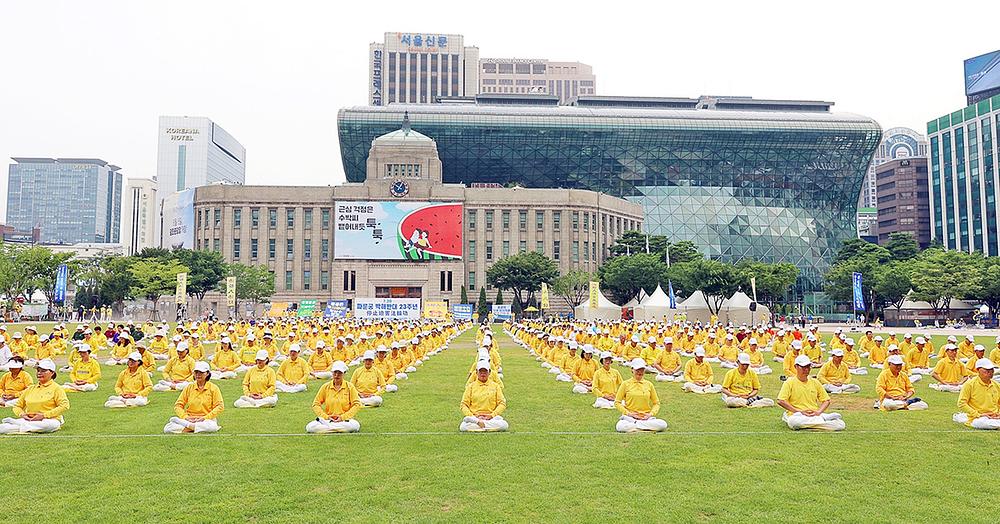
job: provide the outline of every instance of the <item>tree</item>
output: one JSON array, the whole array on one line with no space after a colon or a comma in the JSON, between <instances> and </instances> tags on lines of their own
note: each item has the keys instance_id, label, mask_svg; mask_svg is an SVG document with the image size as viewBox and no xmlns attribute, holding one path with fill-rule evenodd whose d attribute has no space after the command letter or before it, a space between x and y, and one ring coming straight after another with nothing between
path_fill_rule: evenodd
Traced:
<instances>
[{"instance_id":1,"label":"tree","mask_svg":"<svg viewBox=\"0 0 1000 524\"><path fill-rule=\"evenodd\" d=\"M224 264L224 277L236 277L236 296L235 313L239 316L240 300L249 300L256 306L268 300L274 293L275 287L274 274L268 270L266 266L254 265L250 266L238 263ZM226 282L224 278L219 283L219 292L226 293Z\"/></svg>"},{"instance_id":2,"label":"tree","mask_svg":"<svg viewBox=\"0 0 1000 524\"><path fill-rule=\"evenodd\" d=\"M883 247L889 251L893 260L900 261L914 259L920 252L920 247L913 235L903 232L895 232L890 234L887 241Z\"/></svg>"},{"instance_id":3,"label":"tree","mask_svg":"<svg viewBox=\"0 0 1000 524\"><path fill-rule=\"evenodd\" d=\"M552 286L551 291L558 295L566 302L567 306L571 309L582 303L585 298L589 295L589 282L598 280L597 275L581 270L571 270L555 279Z\"/></svg>"},{"instance_id":4,"label":"tree","mask_svg":"<svg viewBox=\"0 0 1000 524\"><path fill-rule=\"evenodd\" d=\"M158 302L161 296L172 293L176 290L177 276L180 273L188 272L188 268L173 259L166 260L154 258L136 260L129 269L134 279L133 285L130 292L133 296L142 297L152 302L153 308L151 319L155 319L156 315Z\"/></svg>"},{"instance_id":5,"label":"tree","mask_svg":"<svg viewBox=\"0 0 1000 524\"><path fill-rule=\"evenodd\" d=\"M523 311L520 305L518 300L514 300L512 303L512 316L516 319L520 319L523 315Z\"/></svg>"},{"instance_id":6,"label":"tree","mask_svg":"<svg viewBox=\"0 0 1000 524\"><path fill-rule=\"evenodd\" d=\"M464 284L461 287L460 299L460 303L465 304L469 303L468 302L468 297L467 290Z\"/></svg>"},{"instance_id":7,"label":"tree","mask_svg":"<svg viewBox=\"0 0 1000 524\"><path fill-rule=\"evenodd\" d=\"M835 258L835 262L825 276L826 283L824 289L833 300L844 302L853 302L853 273L862 273L862 294L868 304L864 315L870 320L878 314L881 301L874 294L874 286L877 281L877 274L882 269L882 265L888 263L892 257L891 253L881 246L858 239L845 240Z\"/></svg>"},{"instance_id":8,"label":"tree","mask_svg":"<svg viewBox=\"0 0 1000 524\"><path fill-rule=\"evenodd\" d=\"M489 310L487 302L487 297L486 292L484 287L481 287L479 297L477 303L477 311L479 322L484 322L487 317Z\"/></svg>"},{"instance_id":9,"label":"tree","mask_svg":"<svg viewBox=\"0 0 1000 524\"><path fill-rule=\"evenodd\" d=\"M198 298L200 311L202 302L206 293L218 288L224 277L225 267L221 254L215 251L202 250L178 249L171 253L172 257L190 270L187 279L187 294Z\"/></svg>"},{"instance_id":10,"label":"tree","mask_svg":"<svg viewBox=\"0 0 1000 524\"><path fill-rule=\"evenodd\" d=\"M663 279L666 269L666 265L658 255L641 253L628 256L619 256L609 260L599 268L599 275L602 288L611 294L615 302L623 304L635 298L641 289L651 294Z\"/></svg>"},{"instance_id":11,"label":"tree","mask_svg":"<svg viewBox=\"0 0 1000 524\"><path fill-rule=\"evenodd\" d=\"M891 306L899 310L912 286L912 264L908 261L894 261L886 265L880 266L875 273L873 288L874 294L880 306Z\"/></svg>"},{"instance_id":12,"label":"tree","mask_svg":"<svg viewBox=\"0 0 1000 524\"><path fill-rule=\"evenodd\" d=\"M990 309L992 315L996 316L998 308L1000 308L1000 258L996 257L989 257L984 260L984 265L980 275L979 289L976 294Z\"/></svg>"},{"instance_id":13,"label":"tree","mask_svg":"<svg viewBox=\"0 0 1000 524\"><path fill-rule=\"evenodd\" d=\"M494 303L496 305L503 305L503 302L502 291L498 288L496 297Z\"/></svg>"},{"instance_id":14,"label":"tree","mask_svg":"<svg viewBox=\"0 0 1000 524\"><path fill-rule=\"evenodd\" d=\"M533 296L535 292L540 289L542 283L551 283L559 276L558 267L554 261L542 254L532 251L502 258L487 270L487 279L490 284L498 289L498 298L500 290L510 290L513 294L513 299L523 303L525 299ZM523 295L527 291L527 297Z\"/></svg>"},{"instance_id":15,"label":"tree","mask_svg":"<svg viewBox=\"0 0 1000 524\"><path fill-rule=\"evenodd\" d=\"M702 258L694 243L690 241L681 241L674 243L670 243L667 237L662 235L647 235L637 231L628 231L616 240L609 249L611 257L647 253L647 237L648 239L648 253L658 255L660 260L666 260L666 255L669 250L670 264L687 262Z\"/></svg>"},{"instance_id":16,"label":"tree","mask_svg":"<svg viewBox=\"0 0 1000 524\"><path fill-rule=\"evenodd\" d=\"M735 293L745 281L742 272L733 265L715 260L701 259L674 265L666 272L672 281L679 283L680 287L688 294L701 290L704 294L710 310L714 314L718 314L721 307L722 302Z\"/></svg>"},{"instance_id":17,"label":"tree","mask_svg":"<svg viewBox=\"0 0 1000 524\"><path fill-rule=\"evenodd\" d=\"M670 244L669 253L670 264L689 262L702 259L703 255L698 250L694 243L690 241L681 241Z\"/></svg>"},{"instance_id":18,"label":"tree","mask_svg":"<svg viewBox=\"0 0 1000 524\"><path fill-rule=\"evenodd\" d=\"M784 298L786 294L798 278L799 270L795 265L787 262L771 263L744 260L737 264L738 269L743 273L744 281L749 284L751 277L756 278L757 300L769 306L773 313L775 303Z\"/></svg>"},{"instance_id":19,"label":"tree","mask_svg":"<svg viewBox=\"0 0 1000 524\"><path fill-rule=\"evenodd\" d=\"M172 258L172 253L168 249L156 247L146 247L133 256L140 259L159 259L163 260Z\"/></svg>"},{"instance_id":20,"label":"tree","mask_svg":"<svg viewBox=\"0 0 1000 524\"><path fill-rule=\"evenodd\" d=\"M980 269L985 264L980 254L971 254L955 250L928 249L922 252L914 261L912 280L914 290L913 298L931 303L936 314L948 314L951 300L971 297L981 289Z\"/></svg>"}]
</instances>

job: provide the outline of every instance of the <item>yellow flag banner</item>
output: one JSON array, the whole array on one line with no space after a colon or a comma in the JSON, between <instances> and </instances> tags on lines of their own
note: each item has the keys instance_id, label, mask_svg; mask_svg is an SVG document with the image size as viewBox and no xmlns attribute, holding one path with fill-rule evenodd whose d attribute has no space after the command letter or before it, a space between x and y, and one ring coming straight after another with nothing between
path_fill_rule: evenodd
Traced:
<instances>
[{"instance_id":1,"label":"yellow flag banner","mask_svg":"<svg viewBox=\"0 0 1000 524\"><path fill-rule=\"evenodd\" d=\"M549 299L549 292L547 283L541 283L541 309L546 310L550 308Z\"/></svg>"},{"instance_id":2,"label":"yellow flag banner","mask_svg":"<svg viewBox=\"0 0 1000 524\"><path fill-rule=\"evenodd\" d=\"M593 309L598 308L599 304L599 283L596 281L589 281L589 307Z\"/></svg>"},{"instance_id":3,"label":"yellow flag banner","mask_svg":"<svg viewBox=\"0 0 1000 524\"><path fill-rule=\"evenodd\" d=\"M187 273L177 273L177 281L175 295L176 299L176 303L181 305L186 304L186 295Z\"/></svg>"}]
</instances>

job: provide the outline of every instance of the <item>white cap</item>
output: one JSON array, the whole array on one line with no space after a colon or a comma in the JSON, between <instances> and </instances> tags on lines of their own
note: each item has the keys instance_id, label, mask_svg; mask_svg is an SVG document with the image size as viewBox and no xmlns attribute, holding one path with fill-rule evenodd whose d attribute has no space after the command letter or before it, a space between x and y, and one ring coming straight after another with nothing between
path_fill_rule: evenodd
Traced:
<instances>
[{"instance_id":1,"label":"white cap","mask_svg":"<svg viewBox=\"0 0 1000 524\"><path fill-rule=\"evenodd\" d=\"M887 361L886 361L888 364L901 365L903 364L903 360L902 356L898 355L893 355L888 357Z\"/></svg>"},{"instance_id":2,"label":"white cap","mask_svg":"<svg viewBox=\"0 0 1000 524\"><path fill-rule=\"evenodd\" d=\"M634 335L631 337L631 341L634 342L639 342L640 340L640 339L639 335Z\"/></svg>"},{"instance_id":3,"label":"white cap","mask_svg":"<svg viewBox=\"0 0 1000 524\"><path fill-rule=\"evenodd\" d=\"M892 331L891 331L887 334L891 337L895 337L896 336L896 332Z\"/></svg>"},{"instance_id":4,"label":"white cap","mask_svg":"<svg viewBox=\"0 0 1000 524\"><path fill-rule=\"evenodd\" d=\"M944 346L945 351L952 350L957 350L957 346L955 344L951 343L949 343Z\"/></svg>"},{"instance_id":5,"label":"white cap","mask_svg":"<svg viewBox=\"0 0 1000 524\"><path fill-rule=\"evenodd\" d=\"M855 340L852 338L848 338L844 341L846 345L851 346L853 347L855 344Z\"/></svg>"},{"instance_id":6,"label":"white cap","mask_svg":"<svg viewBox=\"0 0 1000 524\"><path fill-rule=\"evenodd\" d=\"M953 336L955 335L949 335L947 339L948 342L957 342L957 337Z\"/></svg>"},{"instance_id":7,"label":"white cap","mask_svg":"<svg viewBox=\"0 0 1000 524\"><path fill-rule=\"evenodd\" d=\"M816 341L817 339L817 337L813 334L811 333L807 335L807 340L812 341Z\"/></svg>"},{"instance_id":8,"label":"white cap","mask_svg":"<svg viewBox=\"0 0 1000 524\"><path fill-rule=\"evenodd\" d=\"M904 338L912 338L912 334L910 333L905 333L904 336Z\"/></svg>"},{"instance_id":9,"label":"white cap","mask_svg":"<svg viewBox=\"0 0 1000 524\"><path fill-rule=\"evenodd\" d=\"M797 349L801 349L802 347L802 342L799 340L793 340L791 343L791 347Z\"/></svg>"},{"instance_id":10,"label":"white cap","mask_svg":"<svg viewBox=\"0 0 1000 524\"><path fill-rule=\"evenodd\" d=\"M738 356L737 360L738 364L750 364L751 360L749 354L745 353L740 353Z\"/></svg>"},{"instance_id":11,"label":"white cap","mask_svg":"<svg viewBox=\"0 0 1000 524\"><path fill-rule=\"evenodd\" d=\"M78 344L76 347L77 352L89 352L91 351L91 347L89 345L85 344Z\"/></svg>"},{"instance_id":12,"label":"white cap","mask_svg":"<svg viewBox=\"0 0 1000 524\"><path fill-rule=\"evenodd\" d=\"M210 367L208 363L203 361L197 361L194 366L194 372L210 372Z\"/></svg>"},{"instance_id":13,"label":"white cap","mask_svg":"<svg viewBox=\"0 0 1000 524\"><path fill-rule=\"evenodd\" d=\"M731 334L727 334L725 338L727 339L725 340L733 340L735 338L734 335L730 333Z\"/></svg>"},{"instance_id":14,"label":"white cap","mask_svg":"<svg viewBox=\"0 0 1000 524\"><path fill-rule=\"evenodd\" d=\"M895 344L890 344L887 349L888 352L897 351L899 351L899 347Z\"/></svg>"},{"instance_id":15,"label":"white cap","mask_svg":"<svg viewBox=\"0 0 1000 524\"><path fill-rule=\"evenodd\" d=\"M600 361L606 358L613 358L613 354L608 351L604 351L600 353L599 357Z\"/></svg>"},{"instance_id":16,"label":"white cap","mask_svg":"<svg viewBox=\"0 0 1000 524\"><path fill-rule=\"evenodd\" d=\"M339 371L343 373L347 373L348 369L347 365L342 361L339 360L334 362L331 368L332 371Z\"/></svg>"},{"instance_id":17,"label":"white cap","mask_svg":"<svg viewBox=\"0 0 1000 524\"><path fill-rule=\"evenodd\" d=\"M985 351L985 347L983 345L977 344L976 344L973 349L978 352L979 351Z\"/></svg>"},{"instance_id":18,"label":"white cap","mask_svg":"<svg viewBox=\"0 0 1000 524\"><path fill-rule=\"evenodd\" d=\"M877 341L881 341L880 342L884 340L880 335L876 336L875 336L873 340Z\"/></svg>"},{"instance_id":19,"label":"white cap","mask_svg":"<svg viewBox=\"0 0 1000 524\"><path fill-rule=\"evenodd\" d=\"M579 346L579 344L575 341L571 340L568 344L568 346L571 351L575 351Z\"/></svg>"},{"instance_id":20,"label":"white cap","mask_svg":"<svg viewBox=\"0 0 1000 524\"><path fill-rule=\"evenodd\" d=\"M386 353L390 351L389 350L385 345L379 345L376 350L376 352L382 353Z\"/></svg>"},{"instance_id":21,"label":"white cap","mask_svg":"<svg viewBox=\"0 0 1000 524\"><path fill-rule=\"evenodd\" d=\"M371 350L368 350L364 352L362 359L365 360L374 360L376 355L375 356L375 352Z\"/></svg>"},{"instance_id":22,"label":"white cap","mask_svg":"<svg viewBox=\"0 0 1000 524\"><path fill-rule=\"evenodd\" d=\"M419 338L415 337L410 340L410 343L415 345L420 343Z\"/></svg>"},{"instance_id":23,"label":"white cap","mask_svg":"<svg viewBox=\"0 0 1000 524\"><path fill-rule=\"evenodd\" d=\"M132 352L128 355L128 359L141 362L142 361L142 357L139 352L135 351L133 352Z\"/></svg>"},{"instance_id":24,"label":"white cap","mask_svg":"<svg viewBox=\"0 0 1000 524\"><path fill-rule=\"evenodd\" d=\"M267 360L269 359L269 355L267 351L262 349L263 350L258 350L255 357L256 360Z\"/></svg>"},{"instance_id":25,"label":"white cap","mask_svg":"<svg viewBox=\"0 0 1000 524\"><path fill-rule=\"evenodd\" d=\"M19 369L23 368L23 363L19 361L15 360L10 360L7 364L8 369Z\"/></svg>"},{"instance_id":26,"label":"white cap","mask_svg":"<svg viewBox=\"0 0 1000 524\"><path fill-rule=\"evenodd\" d=\"M811 361L808 356L804 355L800 355L795 359L794 364L797 366L811 366Z\"/></svg>"},{"instance_id":27,"label":"white cap","mask_svg":"<svg viewBox=\"0 0 1000 524\"><path fill-rule=\"evenodd\" d=\"M1000 343L1000 336L997 336L995 339L996 344L997 343Z\"/></svg>"},{"instance_id":28,"label":"white cap","mask_svg":"<svg viewBox=\"0 0 1000 524\"><path fill-rule=\"evenodd\" d=\"M318 349L327 347L326 346L325 341L321 340L318 340L316 343L316 348Z\"/></svg>"},{"instance_id":29,"label":"white cap","mask_svg":"<svg viewBox=\"0 0 1000 524\"><path fill-rule=\"evenodd\" d=\"M487 359L483 359L478 361L477 364L477 371L481 370L485 370L484 369L489 371L491 368L490 361L487 357Z\"/></svg>"},{"instance_id":30,"label":"white cap","mask_svg":"<svg viewBox=\"0 0 1000 524\"><path fill-rule=\"evenodd\" d=\"M43 369L48 370L54 372L56 371L56 366L54 362L50 359L43 359L37 363L36 367L39 369Z\"/></svg>"},{"instance_id":31,"label":"white cap","mask_svg":"<svg viewBox=\"0 0 1000 524\"><path fill-rule=\"evenodd\" d=\"M672 337L668 337L670 336L666 337L665 336L663 343L666 344L672 344L673 342L673 341Z\"/></svg>"},{"instance_id":32,"label":"white cap","mask_svg":"<svg viewBox=\"0 0 1000 524\"><path fill-rule=\"evenodd\" d=\"M751 345L758 345L758 343L757 339L752 337L753 338L750 338L748 343Z\"/></svg>"},{"instance_id":33,"label":"white cap","mask_svg":"<svg viewBox=\"0 0 1000 524\"><path fill-rule=\"evenodd\" d=\"M645 369L647 365L645 361L641 358L634 358L630 363L630 367L634 370L641 369Z\"/></svg>"},{"instance_id":34,"label":"white cap","mask_svg":"<svg viewBox=\"0 0 1000 524\"><path fill-rule=\"evenodd\" d=\"M843 356L844 354L843 350L839 348L834 348L836 349L831 350L830 354L833 356Z\"/></svg>"},{"instance_id":35,"label":"white cap","mask_svg":"<svg viewBox=\"0 0 1000 524\"><path fill-rule=\"evenodd\" d=\"M295 343L289 345L288 349L289 353L293 351L297 352L301 352L301 348L299 344Z\"/></svg>"},{"instance_id":36,"label":"white cap","mask_svg":"<svg viewBox=\"0 0 1000 524\"><path fill-rule=\"evenodd\" d=\"M916 338L915 342L918 344L922 344L926 343L926 340L921 336L920 336Z\"/></svg>"},{"instance_id":37,"label":"white cap","mask_svg":"<svg viewBox=\"0 0 1000 524\"><path fill-rule=\"evenodd\" d=\"M778 336L782 336L786 333L784 329L779 329L777 333Z\"/></svg>"},{"instance_id":38,"label":"white cap","mask_svg":"<svg viewBox=\"0 0 1000 524\"><path fill-rule=\"evenodd\" d=\"M176 344L176 351L187 351L189 348L188 344L185 342L180 342Z\"/></svg>"},{"instance_id":39,"label":"white cap","mask_svg":"<svg viewBox=\"0 0 1000 524\"><path fill-rule=\"evenodd\" d=\"M705 351L703 346L701 345L697 345L694 350L694 354L696 357L699 356L705 356Z\"/></svg>"},{"instance_id":40,"label":"white cap","mask_svg":"<svg viewBox=\"0 0 1000 524\"><path fill-rule=\"evenodd\" d=\"M593 354L594 352L594 347L590 344L584 344L582 349L582 353L587 354Z\"/></svg>"},{"instance_id":41,"label":"white cap","mask_svg":"<svg viewBox=\"0 0 1000 524\"><path fill-rule=\"evenodd\" d=\"M182 336L178 335L174 335L172 338L172 341L175 342L179 342L182 340Z\"/></svg>"},{"instance_id":42,"label":"white cap","mask_svg":"<svg viewBox=\"0 0 1000 524\"><path fill-rule=\"evenodd\" d=\"M995 367L994 363L990 359L986 358L981 358L976 361L975 366L976 369L994 369Z\"/></svg>"},{"instance_id":43,"label":"white cap","mask_svg":"<svg viewBox=\"0 0 1000 524\"><path fill-rule=\"evenodd\" d=\"M655 336L650 336L647 338L647 342L650 343L655 343L657 339L656 338Z\"/></svg>"},{"instance_id":44,"label":"white cap","mask_svg":"<svg viewBox=\"0 0 1000 524\"><path fill-rule=\"evenodd\" d=\"M45 334L44 334L39 337L39 342L43 342L42 343L46 342L49 338L49 336Z\"/></svg>"}]
</instances>

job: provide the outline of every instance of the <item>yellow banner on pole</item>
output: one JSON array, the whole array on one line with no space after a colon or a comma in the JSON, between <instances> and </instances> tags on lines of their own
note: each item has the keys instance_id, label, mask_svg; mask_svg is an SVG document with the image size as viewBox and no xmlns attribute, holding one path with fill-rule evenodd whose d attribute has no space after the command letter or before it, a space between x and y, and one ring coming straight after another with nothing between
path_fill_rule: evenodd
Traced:
<instances>
[{"instance_id":1,"label":"yellow banner on pole","mask_svg":"<svg viewBox=\"0 0 1000 524\"><path fill-rule=\"evenodd\" d=\"M595 309L599 307L599 283L596 281L589 281L589 308Z\"/></svg>"},{"instance_id":2,"label":"yellow banner on pole","mask_svg":"<svg viewBox=\"0 0 1000 524\"><path fill-rule=\"evenodd\" d=\"M226 290L227 306L231 308L236 307L236 277L227 277L226 282Z\"/></svg>"},{"instance_id":3,"label":"yellow banner on pole","mask_svg":"<svg viewBox=\"0 0 1000 524\"><path fill-rule=\"evenodd\" d=\"M550 308L549 299L549 292L547 283L541 283L541 309L546 310Z\"/></svg>"},{"instance_id":4,"label":"yellow banner on pole","mask_svg":"<svg viewBox=\"0 0 1000 524\"><path fill-rule=\"evenodd\" d=\"M177 273L177 281L175 295L176 299L176 303L181 305L186 304L186 295L187 273Z\"/></svg>"}]
</instances>

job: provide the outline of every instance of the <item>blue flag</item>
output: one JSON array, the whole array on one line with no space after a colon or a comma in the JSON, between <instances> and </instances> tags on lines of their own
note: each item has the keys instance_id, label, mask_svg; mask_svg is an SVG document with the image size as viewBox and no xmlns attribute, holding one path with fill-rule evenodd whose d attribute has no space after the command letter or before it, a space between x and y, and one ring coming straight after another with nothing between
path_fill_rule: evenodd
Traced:
<instances>
[{"instance_id":1,"label":"blue flag","mask_svg":"<svg viewBox=\"0 0 1000 524\"><path fill-rule=\"evenodd\" d=\"M862 274L858 272L854 272L852 276L853 284L853 291L854 309L857 310L864 311L865 307L863 295L862 282Z\"/></svg>"},{"instance_id":2,"label":"blue flag","mask_svg":"<svg viewBox=\"0 0 1000 524\"><path fill-rule=\"evenodd\" d=\"M677 309L676 302L676 298L674 290L672 286L672 281L668 281L668 285L669 305L670 309Z\"/></svg>"},{"instance_id":3,"label":"blue flag","mask_svg":"<svg viewBox=\"0 0 1000 524\"><path fill-rule=\"evenodd\" d=\"M58 266L54 291L54 298L56 303L64 303L66 294L68 277L68 267L66 264L62 264Z\"/></svg>"}]
</instances>

